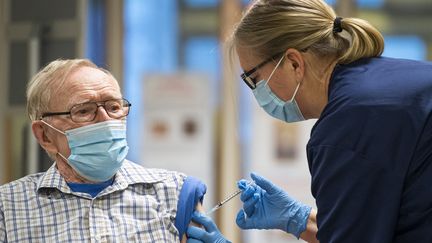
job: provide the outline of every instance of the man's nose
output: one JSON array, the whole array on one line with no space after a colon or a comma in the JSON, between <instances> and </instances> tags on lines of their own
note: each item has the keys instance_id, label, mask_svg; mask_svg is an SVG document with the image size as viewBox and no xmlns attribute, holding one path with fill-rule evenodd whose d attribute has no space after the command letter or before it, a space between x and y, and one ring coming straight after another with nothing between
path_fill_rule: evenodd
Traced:
<instances>
[{"instance_id":1,"label":"man's nose","mask_svg":"<svg viewBox=\"0 0 432 243\"><path fill-rule=\"evenodd\" d=\"M108 113L105 108L104 105L98 104L98 106L95 119L97 121L95 122L100 122L110 120L114 119L112 118L108 115Z\"/></svg>"}]
</instances>

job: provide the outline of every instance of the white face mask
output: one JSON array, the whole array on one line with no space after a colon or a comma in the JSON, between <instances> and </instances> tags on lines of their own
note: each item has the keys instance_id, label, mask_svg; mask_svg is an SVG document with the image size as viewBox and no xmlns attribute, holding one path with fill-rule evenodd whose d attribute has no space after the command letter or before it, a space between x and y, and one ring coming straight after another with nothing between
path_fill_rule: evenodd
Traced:
<instances>
[{"instance_id":1,"label":"white face mask","mask_svg":"<svg viewBox=\"0 0 432 243\"><path fill-rule=\"evenodd\" d=\"M91 181L98 182L105 181L113 177L120 168L128 152L128 147L126 139L126 120L111 120L88 125L63 132L42 120L41 121L58 132L64 134L67 138L71 152L70 156L67 158L60 153L58 153L79 175Z\"/></svg>"},{"instance_id":2,"label":"white face mask","mask_svg":"<svg viewBox=\"0 0 432 243\"><path fill-rule=\"evenodd\" d=\"M267 80L262 80L258 82L256 88L252 91L259 105L271 116L283 121L290 123L292 122L303 121L305 120L295 100L296 95L300 85L300 82L297 86L291 99L285 102L274 94L268 84L269 81L278 67L282 61L285 55L283 55L271 73Z\"/></svg>"}]
</instances>

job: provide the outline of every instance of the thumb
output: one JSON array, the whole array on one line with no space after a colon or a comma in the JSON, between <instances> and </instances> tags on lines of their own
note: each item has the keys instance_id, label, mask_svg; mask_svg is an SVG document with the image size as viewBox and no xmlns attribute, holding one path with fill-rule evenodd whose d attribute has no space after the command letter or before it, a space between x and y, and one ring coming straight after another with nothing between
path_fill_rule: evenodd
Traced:
<instances>
[{"instance_id":1,"label":"thumb","mask_svg":"<svg viewBox=\"0 0 432 243\"><path fill-rule=\"evenodd\" d=\"M275 185L271 182L265 178L253 172L251 174L251 178L255 181L255 185L256 184L266 191L267 193L272 194L277 192L281 190Z\"/></svg>"},{"instance_id":2,"label":"thumb","mask_svg":"<svg viewBox=\"0 0 432 243\"><path fill-rule=\"evenodd\" d=\"M194 211L192 215L192 220L197 223L201 224L207 231L212 232L218 230L218 229L216 225L211 218L203 214L196 211Z\"/></svg>"},{"instance_id":3,"label":"thumb","mask_svg":"<svg viewBox=\"0 0 432 243\"><path fill-rule=\"evenodd\" d=\"M187 237L190 238L198 239L202 239L206 238L207 234L207 232L200 228L193 226L189 226L187 229Z\"/></svg>"}]
</instances>

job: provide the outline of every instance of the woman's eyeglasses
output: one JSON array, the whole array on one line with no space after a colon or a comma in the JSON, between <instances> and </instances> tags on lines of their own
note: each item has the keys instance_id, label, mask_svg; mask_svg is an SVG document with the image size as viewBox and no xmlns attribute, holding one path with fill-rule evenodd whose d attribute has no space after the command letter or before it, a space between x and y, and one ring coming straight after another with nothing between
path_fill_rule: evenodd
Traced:
<instances>
[{"instance_id":1,"label":"woman's eyeglasses","mask_svg":"<svg viewBox=\"0 0 432 243\"><path fill-rule=\"evenodd\" d=\"M248 71L246 71L240 75L243 81L253 90L256 88L256 85L258 81L254 78L250 76L257 71L257 70L265 65L270 62L274 60L278 57L282 55L285 52L281 52L265 60L253 68Z\"/></svg>"}]
</instances>

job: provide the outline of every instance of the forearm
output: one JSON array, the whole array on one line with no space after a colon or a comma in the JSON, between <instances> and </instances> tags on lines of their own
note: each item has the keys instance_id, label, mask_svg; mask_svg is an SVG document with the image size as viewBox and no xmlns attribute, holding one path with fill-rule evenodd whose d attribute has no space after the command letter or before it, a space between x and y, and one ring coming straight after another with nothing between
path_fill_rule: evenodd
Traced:
<instances>
[{"instance_id":1,"label":"forearm","mask_svg":"<svg viewBox=\"0 0 432 243\"><path fill-rule=\"evenodd\" d=\"M309 216L305 231L301 233L300 238L307 242L312 243L318 243L319 241L317 240L316 235L318 230L316 218L317 212L315 209L312 209Z\"/></svg>"}]
</instances>

